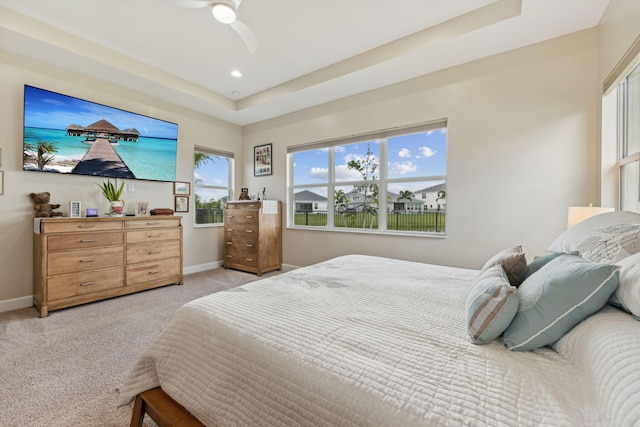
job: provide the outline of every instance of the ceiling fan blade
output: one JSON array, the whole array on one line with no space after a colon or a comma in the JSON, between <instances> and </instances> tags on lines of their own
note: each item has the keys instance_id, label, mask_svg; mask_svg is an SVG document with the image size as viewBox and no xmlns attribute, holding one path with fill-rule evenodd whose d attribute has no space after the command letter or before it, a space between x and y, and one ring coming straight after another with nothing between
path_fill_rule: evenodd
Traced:
<instances>
[{"instance_id":1,"label":"ceiling fan blade","mask_svg":"<svg viewBox=\"0 0 640 427\"><path fill-rule=\"evenodd\" d=\"M211 1L203 0L174 0L171 2L180 7L187 8L200 8L205 7L211 5Z\"/></svg>"},{"instance_id":2,"label":"ceiling fan blade","mask_svg":"<svg viewBox=\"0 0 640 427\"><path fill-rule=\"evenodd\" d=\"M251 29L247 25L240 21L236 20L230 24L231 28L238 34L245 44L248 49L251 54L256 50L257 46L257 40L255 35Z\"/></svg>"}]
</instances>

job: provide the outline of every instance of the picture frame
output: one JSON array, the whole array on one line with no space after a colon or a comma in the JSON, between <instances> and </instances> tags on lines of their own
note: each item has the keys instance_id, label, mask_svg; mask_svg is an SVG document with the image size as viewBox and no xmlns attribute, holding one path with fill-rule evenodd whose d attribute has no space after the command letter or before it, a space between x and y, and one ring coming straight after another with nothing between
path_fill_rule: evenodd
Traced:
<instances>
[{"instance_id":1,"label":"picture frame","mask_svg":"<svg viewBox=\"0 0 640 427\"><path fill-rule=\"evenodd\" d=\"M70 201L69 204L69 217L73 218L77 218L81 217L81 202L79 201Z\"/></svg>"},{"instance_id":2,"label":"picture frame","mask_svg":"<svg viewBox=\"0 0 640 427\"><path fill-rule=\"evenodd\" d=\"M272 175L272 144L263 144L265 145L254 146L254 176L261 176Z\"/></svg>"},{"instance_id":3,"label":"picture frame","mask_svg":"<svg viewBox=\"0 0 640 427\"><path fill-rule=\"evenodd\" d=\"M0 195L3 195L4 193L4 171L0 171Z\"/></svg>"},{"instance_id":4,"label":"picture frame","mask_svg":"<svg viewBox=\"0 0 640 427\"><path fill-rule=\"evenodd\" d=\"M149 202L137 202L135 208L135 216L137 217L144 216L148 216L150 215L149 206Z\"/></svg>"},{"instance_id":5,"label":"picture frame","mask_svg":"<svg viewBox=\"0 0 640 427\"><path fill-rule=\"evenodd\" d=\"M175 196L175 207L174 211L177 212L188 212L189 210L189 197L187 196Z\"/></svg>"},{"instance_id":6,"label":"picture frame","mask_svg":"<svg viewBox=\"0 0 640 427\"><path fill-rule=\"evenodd\" d=\"M191 187L189 182L174 182L174 195L187 195L187 196L191 194Z\"/></svg>"}]
</instances>

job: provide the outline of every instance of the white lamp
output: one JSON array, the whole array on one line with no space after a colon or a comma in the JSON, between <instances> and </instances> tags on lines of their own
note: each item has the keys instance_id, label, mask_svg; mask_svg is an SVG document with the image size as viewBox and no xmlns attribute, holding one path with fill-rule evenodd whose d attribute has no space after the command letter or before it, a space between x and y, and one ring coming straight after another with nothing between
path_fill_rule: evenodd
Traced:
<instances>
[{"instance_id":1,"label":"white lamp","mask_svg":"<svg viewBox=\"0 0 640 427\"><path fill-rule=\"evenodd\" d=\"M212 4L212 13L215 18L222 23L229 24L233 23L236 19L236 13L233 7L228 4L224 3L219 3L217 2Z\"/></svg>"},{"instance_id":2,"label":"white lamp","mask_svg":"<svg viewBox=\"0 0 640 427\"><path fill-rule=\"evenodd\" d=\"M583 221L590 217L604 213L610 212L614 211L614 208L593 207L591 203L588 207L584 206L574 206L568 208L568 215L567 228L570 228L578 223Z\"/></svg>"}]
</instances>

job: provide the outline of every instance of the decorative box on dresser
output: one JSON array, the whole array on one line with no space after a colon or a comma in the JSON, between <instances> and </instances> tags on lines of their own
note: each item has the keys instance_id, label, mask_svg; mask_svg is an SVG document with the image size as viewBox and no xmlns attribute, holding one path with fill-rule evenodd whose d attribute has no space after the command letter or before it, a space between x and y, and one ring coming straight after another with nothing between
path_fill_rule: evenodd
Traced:
<instances>
[{"instance_id":1,"label":"decorative box on dresser","mask_svg":"<svg viewBox=\"0 0 640 427\"><path fill-rule=\"evenodd\" d=\"M36 218L34 226L34 304L40 312L40 317L46 317L49 311L127 294L170 284L182 284L182 236L181 217L167 216L151 217L85 218Z\"/></svg>"},{"instance_id":2,"label":"decorative box on dresser","mask_svg":"<svg viewBox=\"0 0 640 427\"><path fill-rule=\"evenodd\" d=\"M260 276L265 272L282 269L281 210L281 203L277 201L235 201L226 203L225 211L224 252L224 267L254 273Z\"/></svg>"}]
</instances>

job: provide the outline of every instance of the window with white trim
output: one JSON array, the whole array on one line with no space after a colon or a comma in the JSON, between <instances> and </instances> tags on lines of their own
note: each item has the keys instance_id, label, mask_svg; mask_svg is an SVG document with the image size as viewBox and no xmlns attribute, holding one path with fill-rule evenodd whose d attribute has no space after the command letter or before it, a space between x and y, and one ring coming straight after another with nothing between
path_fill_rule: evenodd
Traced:
<instances>
[{"instance_id":1,"label":"window with white trim","mask_svg":"<svg viewBox=\"0 0 640 427\"><path fill-rule=\"evenodd\" d=\"M370 133L363 135L290 147L288 151L289 182L288 187L289 210L288 217L288 227L338 230L342 231L393 232L444 235L446 230L446 180L447 124L445 120L435 122Z\"/></svg>"},{"instance_id":2,"label":"window with white trim","mask_svg":"<svg viewBox=\"0 0 640 427\"><path fill-rule=\"evenodd\" d=\"M215 224L219 225L224 222L223 211L225 203L232 198L234 154L201 147L194 147L194 186L195 208L195 224L201 225L208 224Z\"/></svg>"},{"instance_id":3,"label":"window with white trim","mask_svg":"<svg viewBox=\"0 0 640 427\"><path fill-rule=\"evenodd\" d=\"M640 212L640 65L636 65L626 77L618 86L618 120L619 158L618 163L620 175L620 209Z\"/></svg>"}]
</instances>

